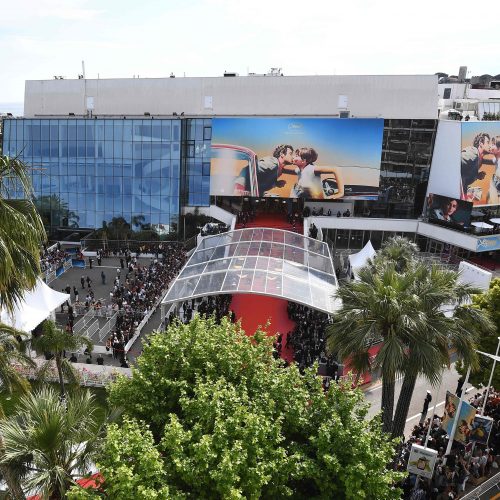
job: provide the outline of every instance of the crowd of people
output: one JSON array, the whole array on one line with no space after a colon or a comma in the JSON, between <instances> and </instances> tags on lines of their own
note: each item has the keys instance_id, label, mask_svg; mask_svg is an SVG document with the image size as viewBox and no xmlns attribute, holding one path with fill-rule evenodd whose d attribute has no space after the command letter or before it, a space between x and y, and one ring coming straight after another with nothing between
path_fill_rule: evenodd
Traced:
<instances>
[{"instance_id":1,"label":"crowd of people","mask_svg":"<svg viewBox=\"0 0 500 500\"><path fill-rule=\"evenodd\" d=\"M132 257L130 251L125 252L122 266L116 270L113 288L110 293L110 299L118 311L114 331L107 340L106 347L113 352L113 356L122 360L123 365L125 346L135 333L136 329L147 314L154 310L164 291L183 266L187 258L185 250L180 246L171 245L162 249L161 258L151 258L151 262L147 265L141 265L136 257Z\"/></svg>"},{"instance_id":2,"label":"crowd of people","mask_svg":"<svg viewBox=\"0 0 500 500\"><path fill-rule=\"evenodd\" d=\"M64 262L70 257L69 253L62 249L60 243L57 243L56 247L50 249L44 244L40 252L40 264L42 272L49 272L54 271L63 266Z\"/></svg>"},{"instance_id":3,"label":"crowd of people","mask_svg":"<svg viewBox=\"0 0 500 500\"><path fill-rule=\"evenodd\" d=\"M244 227L250 222L254 221L256 216L256 210L252 208L247 210L238 212L237 217L237 223L242 225Z\"/></svg>"},{"instance_id":4,"label":"crowd of people","mask_svg":"<svg viewBox=\"0 0 500 500\"><path fill-rule=\"evenodd\" d=\"M428 480L420 478L416 486L416 475L408 475L402 485L404 492L403 499L416 500L441 500L458 499L464 492L468 481L477 484L485 477L498 470L499 466L497 458L500 454L500 393L491 388L485 410L484 415L493 418L492 427L487 445L477 444L473 446L472 441L464 446L455 440L450 455L445 455L448 442L448 435L441 425L443 416L435 415L422 420L419 424L415 425L409 438L401 446L395 464L397 470L406 471L412 444L424 446L428 433L429 435L427 446L437 451L438 455L432 479ZM483 392L476 393L470 400L470 404L481 410L486 392L486 388ZM457 396L460 396L461 387L457 388Z\"/></svg>"},{"instance_id":5,"label":"crowd of people","mask_svg":"<svg viewBox=\"0 0 500 500\"><path fill-rule=\"evenodd\" d=\"M291 346L294 352L293 358L300 370L313 365L313 363L318 362L320 366L320 374L329 378L338 379L338 364L333 357L326 355L326 329L329 324L330 320L327 314L293 302L288 302L287 310L289 318L296 323L293 331L289 332L286 338L285 347ZM279 338L275 346L277 353L281 355L282 343Z\"/></svg>"},{"instance_id":6,"label":"crowd of people","mask_svg":"<svg viewBox=\"0 0 500 500\"><path fill-rule=\"evenodd\" d=\"M214 317L217 323L220 323L223 317L228 316L234 323L236 319L234 311L230 310L230 306L232 299L232 295L228 294L223 294L219 295L204 297L200 297L182 302L177 310L177 314L172 310L166 320L168 324L172 324L176 318L185 324L189 323L192 319L195 312L204 317Z\"/></svg>"},{"instance_id":7,"label":"crowd of people","mask_svg":"<svg viewBox=\"0 0 500 500\"><path fill-rule=\"evenodd\" d=\"M203 236L208 236L220 234L228 231L230 227L230 226L227 225L223 223L216 223L210 222L212 223L208 223L203 226L200 232L202 237Z\"/></svg>"}]
</instances>

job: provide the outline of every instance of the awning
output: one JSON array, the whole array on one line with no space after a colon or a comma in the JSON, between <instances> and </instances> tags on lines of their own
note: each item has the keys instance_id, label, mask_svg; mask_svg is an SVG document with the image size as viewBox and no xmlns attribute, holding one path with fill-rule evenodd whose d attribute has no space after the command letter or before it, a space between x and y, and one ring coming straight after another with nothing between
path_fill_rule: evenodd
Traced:
<instances>
[{"instance_id":1,"label":"awning","mask_svg":"<svg viewBox=\"0 0 500 500\"><path fill-rule=\"evenodd\" d=\"M32 330L44 320L50 316L51 312L69 299L70 295L53 290L40 279L38 279L37 284L34 289L25 293L23 299L16 304L13 312L9 313L5 308L0 308L0 321L5 324L22 331L28 332Z\"/></svg>"},{"instance_id":2,"label":"awning","mask_svg":"<svg viewBox=\"0 0 500 500\"><path fill-rule=\"evenodd\" d=\"M193 298L221 294L252 293L277 297L303 304L327 313L333 313L337 308L337 301L333 298L338 287L328 246L323 242L284 230L268 228L249 228L206 237L200 243L170 288L163 300L163 304L178 302Z\"/></svg>"}]
</instances>

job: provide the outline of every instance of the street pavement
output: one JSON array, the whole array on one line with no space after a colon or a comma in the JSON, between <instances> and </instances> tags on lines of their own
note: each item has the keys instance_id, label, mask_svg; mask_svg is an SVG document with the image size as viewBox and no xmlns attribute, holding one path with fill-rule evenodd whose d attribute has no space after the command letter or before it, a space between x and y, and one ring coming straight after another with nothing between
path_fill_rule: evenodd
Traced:
<instances>
[{"instance_id":1,"label":"street pavement","mask_svg":"<svg viewBox=\"0 0 500 500\"><path fill-rule=\"evenodd\" d=\"M459 375L455 370L455 366L453 363L451 367L443 372L441 387L432 387L427 380L423 377L418 378L410 405L405 431L405 435L409 434L415 425L419 423L420 418L427 390L430 390L433 398L429 406L429 410L427 416L431 415L433 406L437 400L436 414L440 415L442 413L446 391L448 390L454 393L457 386ZM380 380L365 389L366 400L370 403L370 407L368 416L375 416L380 410L382 387ZM395 407L401 390L402 380L402 376L396 380Z\"/></svg>"}]
</instances>

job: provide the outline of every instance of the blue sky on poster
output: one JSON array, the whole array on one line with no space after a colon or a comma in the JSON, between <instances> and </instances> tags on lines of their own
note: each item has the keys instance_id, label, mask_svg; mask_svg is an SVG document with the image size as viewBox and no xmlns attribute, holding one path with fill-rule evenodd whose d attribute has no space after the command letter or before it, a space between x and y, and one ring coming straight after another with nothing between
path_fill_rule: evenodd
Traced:
<instances>
[{"instance_id":1,"label":"blue sky on poster","mask_svg":"<svg viewBox=\"0 0 500 500\"><path fill-rule=\"evenodd\" d=\"M471 17L481 16L470 12L471 3L460 0L453 3L438 1L403 2L392 0L381 2L354 0L339 2L328 0L253 0L249 1L231 0L15 0L1 3L0 54L0 102L18 102L23 100L24 81L28 79L51 79L55 74L75 79L81 71L81 61L85 60L87 78L132 77L163 77L173 72L176 76L220 76L226 70L245 75L249 72L265 73L272 67L281 67L285 75L321 74L428 74L440 71L456 74L460 65L467 65L472 75L499 72L491 48L498 44L498 31L482 25L471 33L467 32Z\"/></svg>"}]
</instances>

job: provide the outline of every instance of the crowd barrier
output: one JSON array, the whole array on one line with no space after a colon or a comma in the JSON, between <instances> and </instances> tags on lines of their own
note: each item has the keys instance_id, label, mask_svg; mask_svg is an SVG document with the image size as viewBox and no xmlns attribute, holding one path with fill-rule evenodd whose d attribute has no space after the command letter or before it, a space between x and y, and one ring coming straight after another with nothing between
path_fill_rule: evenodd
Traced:
<instances>
[{"instance_id":1,"label":"crowd barrier","mask_svg":"<svg viewBox=\"0 0 500 500\"><path fill-rule=\"evenodd\" d=\"M78 333L86 327L88 323L95 315L95 310L91 307L88 312L76 323L75 323L73 327L73 331L74 333Z\"/></svg>"},{"instance_id":2,"label":"crowd barrier","mask_svg":"<svg viewBox=\"0 0 500 500\"><path fill-rule=\"evenodd\" d=\"M43 272L44 279L46 284L49 284L64 273L73 266L73 259L69 256L62 264L55 269L51 267Z\"/></svg>"},{"instance_id":3,"label":"crowd barrier","mask_svg":"<svg viewBox=\"0 0 500 500\"><path fill-rule=\"evenodd\" d=\"M479 500L485 492L486 493L489 489L495 487L500 490L500 472L484 482L479 486L473 490L462 497L461 496L462 500ZM498 496L497 494L491 498L497 498Z\"/></svg>"},{"instance_id":4,"label":"crowd barrier","mask_svg":"<svg viewBox=\"0 0 500 500\"><path fill-rule=\"evenodd\" d=\"M124 349L126 354L127 354L132 347L135 342L139 337L144 327L147 323L151 317L156 311L166 293L168 289L166 287L160 295L158 299L155 304L138 326L135 332L133 337L128 341Z\"/></svg>"}]
</instances>

